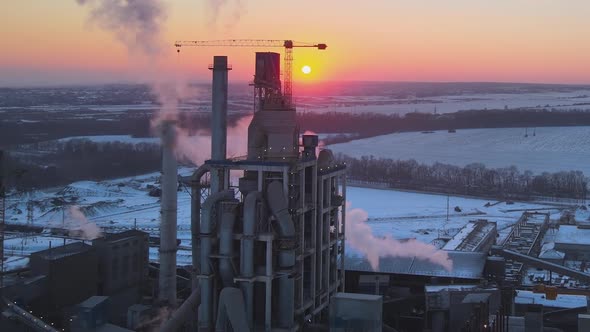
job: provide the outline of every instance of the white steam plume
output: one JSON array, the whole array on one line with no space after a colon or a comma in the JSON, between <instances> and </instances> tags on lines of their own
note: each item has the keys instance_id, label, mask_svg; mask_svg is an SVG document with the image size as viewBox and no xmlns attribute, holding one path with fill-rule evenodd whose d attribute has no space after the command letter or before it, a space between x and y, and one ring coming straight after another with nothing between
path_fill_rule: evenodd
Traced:
<instances>
[{"instance_id":1,"label":"white steam plume","mask_svg":"<svg viewBox=\"0 0 590 332\"><path fill-rule=\"evenodd\" d=\"M114 34L118 40L127 46L130 51L138 51L154 60L164 52L166 45L161 34L162 26L167 19L165 6L161 0L76 0L79 4L88 6L91 10L89 21ZM152 82L150 86L161 105L160 111L155 116L151 123L152 129L157 130L162 121L167 120L177 121L175 153L178 159L192 162L197 166L210 157L210 135L204 131L197 131L189 134L188 130L182 129L182 125L179 121L179 115L178 104L180 100L191 96L188 88L188 84L176 82L169 84L158 82ZM246 117L238 121L236 126L228 128L228 138L227 145L229 157L247 154L247 149L244 138L247 134L247 128L251 117ZM237 7L241 7L241 2L237 0L210 0L212 18L216 21L222 7L228 3L234 3ZM148 72L154 68L145 68Z\"/></svg>"},{"instance_id":2,"label":"white steam plume","mask_svg":"<svg viewBox=\"0 0 590 332\"><path fill-rule=\"evenodd\" d=\"M158 0L76 0L78 4L91 8L89 21L96 24L101 28L114 34L118 40L128 47L131 52L137 50L148 55L154 55L159 54L164 47L161 36L161 28L167 17L165 8L162 1Z\"/></svg>"},{"instance_id":3,"label":"white steam plume","mask_svg":"<svg viewBox=\"0 0 590 332\"><path fill-rule=\"evenodd\" d=\"M412 239L407 241L400 241L393 238L389 235L383 238L374 236L370 227L366 222L368 218L368 213L362 209L352 208L350 202L347 202L346 209L346 242L353 248L365 255L374 271L378 270L380 257L405 257L426 260L444 267L447 271L451 271L453 267L453 263L447 252L438 249L432 245Z\"/></svg>"},{"instance_id":4,"label":"white steam plume","mask_svg":"<svg viewBox=\"0 0 590 332\"><path fill-rule=\"evenodd\" d=\"M94 223L89 221L81 210L78 206L71 206L68 210L67 217L64 223L64 227L69 230L69 235L83 238L87 240L92 240L102 236L102 230Z\"/></svg>"},{"instance_id":5,"label":"white steam plume","mask_svg":"<svg viewBox=\"0 0 590 332\"><path fill-rule=\"evenodd\" d=\"M177 126L176 131L177 136L175 142L174 150L178 160L189 161L196 165L200 165L206 160L210 158L211 150L211 137L209 132L204 130L198 130L189 133L189 130L181 128ZM151 123L152 128L157 128L160 123L168 120L179 121L178 101L185 98L189 97L190 90L184 84L156 84L152 88L162 106L159 112ZM252 117L250 114L239 119L234 126L227 127L227 154L228 158L246 155L247 151L246 139L248 132L248 127Z\"/></svg>"}]
</instances>

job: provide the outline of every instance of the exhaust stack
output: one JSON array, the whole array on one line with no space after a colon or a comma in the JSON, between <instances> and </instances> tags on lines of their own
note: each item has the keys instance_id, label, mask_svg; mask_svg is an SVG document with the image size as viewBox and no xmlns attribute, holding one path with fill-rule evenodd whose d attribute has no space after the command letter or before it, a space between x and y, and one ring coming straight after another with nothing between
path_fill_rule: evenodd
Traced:
<instances>
[{"instance_id":1,"label":"exhaust stack","mask_svg":"<svg viewBox=\"0 0 590 332\"><path fill-rule=\"evenodd\" d=\"M228 65L227 56L214 56L213 65L208 68L213 71L212 94L212 116L211 121L212 135L211 160L217 161L226 159L227 145L227 126L228 82L228 71L232 69ZM211 172L211 193L215 193L223 190L225 180L223 171L215 170Z\"/></svg>"},{"instance_id":2,"label":"exhaust stack","mask_svg":"<svg viewBox=\"0 0 590 332\"><path fill-rule=\"evenodd\" d=\"M164 302L171 307L176 307L177 303L176 288L176 263L177 241L177 162L174 153L174 148L176 136L175 121L166 121L161 124L160 133L162 144L162 170L161 185L162 189L161 198L160 249L159 250L160 260L159 283L159 300Z\"/></svg>"}]
</instances>

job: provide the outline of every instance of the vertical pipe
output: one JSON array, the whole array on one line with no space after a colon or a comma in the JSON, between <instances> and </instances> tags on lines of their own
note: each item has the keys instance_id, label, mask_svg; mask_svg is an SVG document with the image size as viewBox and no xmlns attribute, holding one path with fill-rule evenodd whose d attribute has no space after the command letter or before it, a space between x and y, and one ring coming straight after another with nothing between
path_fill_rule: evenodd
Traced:
<instances>
[{"instance_id":1,"label":"vertical pipe","mask_svg":"<svg viewBox=\"0 0 590 332\"><path fill-rule=\"evenodd\" d=\"M213 292L213 271L209 260L212 250L212 237L215 237L212 218L216 206L218 202L230 200L234 200L234 191L222 191L222 192L211 194L203 204L202 211L202 215L200 239L201 243L200 254L200 269L202 278L200 279L201 293L201 304L199 307L199 327L205 330L209 330L212 326L213 313L214 309Z\"/></svg>"},{"instance_id":2,"label":"vertical pipe","mask_svg":"<svg viewBox=\"0 0 590 332\"><path fill-rule=\"evenodd\" d=\"M160 249L159 250L160 260L159 283L159 300L164 302L170 306L175 307L177 303L176 290L176 277L177 225L177 164L173 150L175 142L175 123L171 121L167 121L162 123L160 130L162 145L162 172L161 185L162 189L161 200Z\"/></svg>"},{"instance_id":3,"label":"vertical pipe","mask_svg":"<svg viewBox=\"0 0 590 332\"><path fill-rule=\"evenodd\" d=\"M194 291L198 286L198 280L197 275L199 274L200 240L201 203L201 179L210 169L209 165L203 164L193 174L191 180L191 235L192 257L192 290Z\"/></svg>"},{"instance_id":4,"label":"vertical pipe","mask_svg":"<svg viewBox=\"0 0 590 332\"><path fill-rule=\"evenodd\" d=\"M314 207L312 215L311 236L311 243L316 249L312 256L312 261L310 274L311 278L311 288L310 293L312 297L313 309L317 307L316 299L317 279L317 263L318 259L317 246L317 222L319 210L318 209L318 195L317 191L318 187L317 166L317 162L312 169L312 200Z\"/></svg>"},{"instance_id":5,"label":"vertical pipe","mask_svg":"<svg viewBox=\"0 0 590 332\"><path fill-rule=\"evenodd\" d=\"M236 205L225 205L224 203L221 215L221 223L218 227L219 245L219 252L220 258L218 267L222 282L223 287L234 287L234 278L233 261L234 247L233 232L236 216Z\"/></svg>"},{"instance_id":6,"label":"vertical pipe","mask_svg":"<svg viewBox=\"0 0 590 332\"><path fill-rule=\"evenodd\" d=\"M212 94L212 110L211 125L212 129L211 152L211 160L225 160L227 147L227 109L228 87L228 72L230 69L228 66L227 56L214 56L213 65L209 67L213 71ZM221 191L224 186L224 173L223 169L214 169L211 173L211 193L215 193Z\"/></svg>"},{"instance_id":7,"label":"vertical pipe","mask_svg":"<svg viewBox=\"0 0 590 332\"><path fill-rule=\"evenodd\" d=\"M324 181L325 181L323 176L319 176L318 182L318 208L317 233L316 238L317 242L316 249L317 260L316 271L317 275L316 290L322 293L323 289L323 237L324 213ZM323 303L318 302L318 307Z\"/></svg>"},{"instance_id":8,"label":"vertical pipe","mask_svg":"<svg viewBox=\"0 0 590 332\"><path fill-rule=\"evenodd\" d=\"M257 214L258 207L258 203L262 201L262 193L258 191L254 191L249 193L246 197L244 203L244 212L243 235L241 242L242 247L241 251L240 272L242 278L254 278L254 241L256 228L259 218ZM246 314L249 327L253 328L253 309L254 283L251 281L242 281L241 286L244 296L246 307Z\"/></svg>"}]
</instances>

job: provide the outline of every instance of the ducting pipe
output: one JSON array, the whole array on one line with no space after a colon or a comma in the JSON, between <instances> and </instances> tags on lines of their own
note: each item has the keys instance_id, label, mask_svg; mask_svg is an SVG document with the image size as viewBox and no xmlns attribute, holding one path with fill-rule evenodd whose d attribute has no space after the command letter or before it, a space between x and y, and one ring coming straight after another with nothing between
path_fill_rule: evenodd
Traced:
<instances>
[{"instance_id":1,"label":"ducting pipe","mask_svg":"<svg viewBox=\"0 0 590 332\"><path fill-rule=\"evenodd\" d=\"M289 328L293 326L294 322L294 299L295 295L294 286L294 279L291 274L295 263L295 251L292 245L289 244L284 247L279 249L278 260L279 270L286 274L278 279L278 324L284 328ZM294 240L295 234L294 224L288 209L288 202L283 191L283 186L281 182L273 181L267 186L267 198L269 206L278 223L278 232L281 240Z\"/></svg>"},{"instance_id":2,"label":"ducting pipe","mask_svg":"<svg viewBox=\"0 0 590 332\"><path fill-rule=\"evenodd\" d=\"M247 323L242 293L238 288L230 287L225 287L220 293L219 299L218 314L216 325L216 332L227 332L231 331L236 332L249 332L250 330ZM231 327L228 330L228 321Z\"/></svg>"},{"instance_id":3,"label":"ducting pipe","mask_svg":"<svg viewBox=\"0 0 590 332\"><path fill-rule=\"evenodd\" d=\"M232 261L234 252L234 241L233 237L234 233L233 231L236 217L235 207L226 211L221 214L221 224L218 229L219 239L219 253L220 257L219 266L219 271L222 281L223 287L231 287L235 285L234 280L234 273Z\"/></svg>"},{"instance_id":4,"label":"ducting pipe","mask_svg":"<svg viewBox=\"0 0 590 332\"><path fill-rule=\"evenodd\" d=\"M197 313L200 303L200 293L199 288L196 288L180 307L174 312L168 321L164 322L159 332L175 332L179 330L183 324L193 317L194 313Z\"/></svg>"},{"instance_id":5,"label":"ducting pipe","mask_svg":"<svg viewBox=\"0 0 590 332\"><path fill-rule=\"evenodd\" d=\"M217 204L222 201L235 201L233 190L230 190L212 194L203 202L202 213L200 240L200 266L201 274L205 276L200 280L201 292L201 304L199 308L199 326L208 329L211 327L212 317L212 281L209 277L212 273L209 257L212 250L212 221L211 219L212 213Z\"/></svg>"},{"instance_id":6,"label":"ducting pipe","mask_svg":"<svg viewBox=\"0 0 590 332\"><path fill-rule=\"evenodd\" d=\"M263 154L263 151L267 146L266 132L265 132L263 127L259 123L259 118L258 113L254 113L254 116L248 128L248 160L256 160L265 159L265 154Z\"/></svg>"},{"instance_id":7,"label":"ducting pipe","mask_svg":"<svg viewBox=\"0 0 590 332\"><path fill-rule=\"evenodd\" d=\"M194 172L191 178L191 227L192 259L192 290L193 292L198 288L199 284L197 277L199 273L200 241L199 237L200 235L201 209L201 180L204 175L210 171L210 166L206 164L203 164Z\"/></svg>"},{"instance_id":8,"label":"ducting pipe","mask_svg":"<svg viewBox=\"0 0 590 332\"><path fill-rule=\"evenodd\" d=\"M240 273L243 278L247 278L249 279L254 277L254 240L257 223L260 217L257 214L257 210L258 202L262 202L262 192L255 191L248 194L244 201L244 214L243 231L240 266ZM254 285L252 281L242 281L241 287L244 297L248 327L253 328L253 307Z\"/></svg>"},{"instance_id":9,"label":"ducting pipe","mask_svg":"<svg viewBox=\"0 0 590 332\"><path fill-rule=\"evenodd\" d=\"M162 146L162 169L161 186L162 190L161 199L161 213L159 257L160 261L159 288L158 299L173 307L177 307L176 270L177 234L177 190L178 186L177 167L177 163L174 153L174 147L176 139L175 122L171 121L166 121L161 124L160 131Z\"/></svg>"}]
</instances>

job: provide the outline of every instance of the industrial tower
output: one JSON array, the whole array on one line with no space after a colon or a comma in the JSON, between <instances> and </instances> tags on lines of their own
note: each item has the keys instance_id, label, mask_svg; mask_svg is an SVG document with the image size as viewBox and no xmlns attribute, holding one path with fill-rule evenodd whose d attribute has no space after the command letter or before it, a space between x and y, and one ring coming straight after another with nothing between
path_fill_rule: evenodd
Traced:
<instances>
[{"instance_id":1,"label":"industrial tower","mask_svg":"<svg viewBox=\"0 0 590 332\"><path fill-rule=\"evenodd\" d=\"M279 91L280 54L259 51L256 55L254 86L258 93L259 104L248 130L248 154L242 158L233 160L225 159L225 143L212 142L212 156L222 145L221 159L210 159L202 166L219 177L211 177L211 194L201 207L200 232L200 269L201 303L199 313L199 326L206 331L232 323L235 331L240 317L244 317L249 327L255 330L301 330L306 321L324 321L330 296L344 289L344 227L345 165L336 164L330 150L321 150L317 156L318 137L313 135L304 135L301 140L294 107ZM227 57L216 57L213 76L218 69L227 78ZM214 102L213 112L220 112L221 119L226 117L226 102ZM213 137L224 130L225 121L213 121ZM230 172L242 172L236 187L230 180ZM214 85L214 89L227 90L227 86L223 87ZM199 171L194 182L199 182ZM238 310L243 301L243 312Z\"/></svg>"},{"instance_id":2,"label":"industrial tower","mask_svg":"<svg viewBox=\"0 0 590 332\"><path fill-rule=\"evenodd\" d=\"M328 303L334 294L344 290L344 275L345 165L336 163L330 150L323 150L318 153L318 137L314 135L300 135L296 120L296 109L286 100L280 89L280 53L256 52L254 86L260 99L248 131L248 151L246 156L229 160L226 156L227 91L228 64L226 56L215 56L213 65L212 144L212 158L199 167L192 176L191 230L193 269L193 292L167 323L163 330L170 331L195 317L193 310L198 306L198 331L302 331L307 323L328 323ZM210 185L211 192L203 202L200 194L203 187ZM207 174L211 175L209 184L201 182Z\"/></svg>"}]
</instances>

